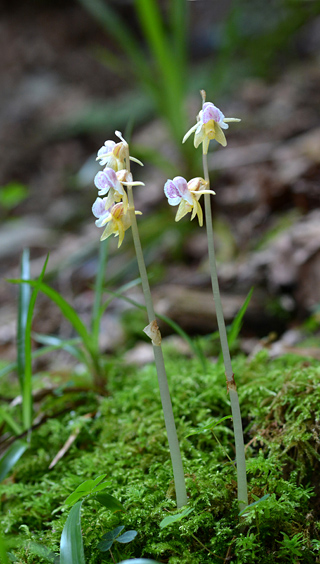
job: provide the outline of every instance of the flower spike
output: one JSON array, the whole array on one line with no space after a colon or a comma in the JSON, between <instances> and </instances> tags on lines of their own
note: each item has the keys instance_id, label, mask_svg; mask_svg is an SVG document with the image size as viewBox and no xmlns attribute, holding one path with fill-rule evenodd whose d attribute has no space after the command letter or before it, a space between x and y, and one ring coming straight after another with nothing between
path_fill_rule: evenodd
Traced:
<instances>
[{"instance_id":1,"label":"flower spike","mask_svg":"<svg viewBox=\"0 0 320 564\"><path fill-rule=\"evenodd\" d=\"M194 132L194 145L196 149L203 142L203 153L207 155L210 140L214 139L223 146L227 146L227 143L223 129L228 129L228 122L238 122L242 120L235 118L226 118L219 108L217 108L212 102L205 102L197 117L197 123L189 129L189 130L185 135L182 142L183 144Z\"/></svg>"}]
</instances>

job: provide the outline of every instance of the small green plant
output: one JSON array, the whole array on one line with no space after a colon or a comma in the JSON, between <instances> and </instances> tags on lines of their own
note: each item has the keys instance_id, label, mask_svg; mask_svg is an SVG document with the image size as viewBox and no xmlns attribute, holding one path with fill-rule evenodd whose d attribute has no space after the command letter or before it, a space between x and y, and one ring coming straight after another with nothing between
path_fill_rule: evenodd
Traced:
<instances>
[{"instance_id":1,"label":"small green plant","mask_svg":"<svg viewBox=\"0 0 320 564\"><path fill-rule=\"evenodd\" d=\"M126 544L132 541L137 535L137 531L133 530L126 531L120 535L124 528L124 526L119 526L114 529L103 535L102 540L97 547L101 552L105 552L109 550L112 558L113 562L115 562L114 557L112 553L111 548L115 542L117 542L122 544Z\"/></svg>"},{"instance_id":2,"label":"small green plant","mask_svg":"<svg viewBox=\"0 0 320 564\"><path fill-rule=\"evenodd\" d=\"M70 562L77 564L85 564L85 560L81 526L81 511L82 503L86 500L93 499L98 502L113 513L120 511L124 511L122 504L115 498L111 495L103 491L110 485L110 482L103 482L106 474L98 476L95 480L88 480L78 486L74 492L66 499L65 504L72 507L62 532L60 543L60 564L70 564Z\"/></svg>"}]
</instances>

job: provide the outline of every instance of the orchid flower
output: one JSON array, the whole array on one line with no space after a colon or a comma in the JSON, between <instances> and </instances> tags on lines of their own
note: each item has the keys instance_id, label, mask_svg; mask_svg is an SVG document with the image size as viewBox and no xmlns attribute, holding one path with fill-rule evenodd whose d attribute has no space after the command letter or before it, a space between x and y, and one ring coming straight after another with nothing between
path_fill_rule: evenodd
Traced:
<instances>
[{"instance_id":1,"label":"orchid flower","mask_svg":"<svg viewBox=\"0 0 320 564\"><path fill-rule=\"evenodd\" d=\"M228 122L238 122L242 120L235 118L226 118L222 112L211 102L207 102L203 104L203 107L197 117L197 122L185 135L182 142L185 142L193 132L195 133L194 140L194 145L196 149L203 142L203 153L207 155L210 140L214 139L223 146L227 146L225 135L222 129L228 129Z\"/></svg>"},{"instance_id":2,"label":"orchid flower","mask_svg":"<svg viewBox=\"0 0 320 564\"><path fill-rule=\"evenodd\" d=\"M202 178L198 177L193 179L188 182L181 176L177 176L172 180L167 180L164 187L164 192L168 199L168 203L173 206L179 204L175 220L178 221L188 213L192 212L191 219L192 221L197 214L198 217L200 227L203 225L203 216L202 209L198 201L201 195L207 193L215 195L214 191L200 188L207 186L207 182Z\"/></svg>"},{"instance_id":3,"label":"orchid flower","mask_svg":"<svg viewBox=\"0 0 320 564\"><path fill-rule=\"evenodd\" d=\"M115 130L115 135L122 140L118 143L113 142L115 141L109 140L105 141L104 145L100 148L97 154L96 160L98 160L101 165L111 168L116 172L122 170L126 168L125 160L128 156L128 144L122 136L121 132ZM133 157L129 156L129 159L143 166L143 163L137 159Z\"/></svg>"},{"instance_id":4,"label":"orchid flower","mask_svg":"<svg viewBox=\"0 0 320 564\"><path fill-rule=\"evenodd\" d=\"M131 225L129 214L124 213L124 205L122 202L114 205L110 208L106 208L108 198L97 198L92 207L93 214L98 218L95 222L98 228L107 225L100 239L102 241L112 235L119 236L118 248L120 247L123 241L125 232ZM142 213L136 210L135 214L140 214Z\"/></svg>"},{"instance_id":5,"label":"orchid flower","mask_svg":"<svg viewBox=\"0 0 320 564\"><path fill-rule=\"evenodd\" d=\"M138 181L134 182L131 173L124 169L120 170L116 172L111 168L106 167L104 170L97 173L94 179L94 183L98 189L98 195L101 196L108 194L106 205L107 208L120 201L123 201L125 214L127 212L128 204L128 200L127 195L123 187L125 185L129 185L133 186L140 185L144 185L143 183Z\"/></svg>"}]
</instances>

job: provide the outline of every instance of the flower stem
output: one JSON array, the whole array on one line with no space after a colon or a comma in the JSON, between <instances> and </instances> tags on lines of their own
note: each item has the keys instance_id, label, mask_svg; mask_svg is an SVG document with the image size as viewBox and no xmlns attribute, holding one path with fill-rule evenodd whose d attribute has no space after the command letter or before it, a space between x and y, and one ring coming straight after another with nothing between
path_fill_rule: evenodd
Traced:
<instances>
[{"instance_id":1,"label":"flower stem","mask_svg":"<svg viewBox=\"0 0 320 564\"><path fill-rule=\"evenodd\" d=\"M209 262L213 293L215 304L220 339L227 383L227 388L230 398L234 429L237 469L238 499L240 511L248 505L248 500L246 470L245 455L242 423L240 409L239 400L233 373L230 354L221 300L219 286L215 256L210 194L204 194L206 226L207 231ZM208 183L208 190L210 185L207 158L207 154L203 154L203 162L204 178Z\"/></svg>"},{"instance_id":2,"label":"flower stem","mask_svg":"<svg viewBox=\"0 0 320 564\"><path fill-rule=\"evenodd\" d=\"M177 503L177 507L180 508L187 504L187 497L182 460L173 413L172 406L163 356L161 345L155 345L153 342L153 349L157 373L161 399L165 422L172 464L176 494ZM128 211L130 216L132 232L135 249L142 285L149 323L150 324L156 321L149 283L140 240L136 218L132 189L132 186L127 186L129 204Z\"/></svg>"}]
</instances>

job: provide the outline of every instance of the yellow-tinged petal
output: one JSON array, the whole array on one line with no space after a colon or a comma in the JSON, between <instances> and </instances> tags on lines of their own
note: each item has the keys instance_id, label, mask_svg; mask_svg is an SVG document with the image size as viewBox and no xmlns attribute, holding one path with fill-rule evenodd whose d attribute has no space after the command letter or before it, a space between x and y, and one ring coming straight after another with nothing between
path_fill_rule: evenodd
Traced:
<instances>
[{"instance_id":1,"label":"yellow-tinged petal","mask_svg":"<svg viewBox=\"0 0 320 564\"><path fill-rule=\"evenodd\" d=\"M192 208L190 204L184 200L182 200L178 208L175 219L176 223L178 221L188 213L190 212Z\"/></svg>"},{"instance_id":2,"label":"yellow-tinged petal","mask_svg":"<svg viewBox=\"0 0 320 564\"><path fill-rule=\"evenodd\" d=\"M118 248L120 247L123 241L125 233L124 227L122 221L123 220L119 220L115 223L117 223L118 232L119 236Z\"/></svg>"},{"instance_id":3,"label":"yellow-tinged petal","mask_svg":"<svg viewBox=\"0 0 320 564\"><path fill-rule=\"evenodd\" d=\"M238 118L225 118L222 120L226 123L236 122L240 122L242 120Z\"/></svg>"},{"instance_id":4,"label":"yellow-tinged petal","mask_svg":"<svg viewBox=\"0 0 320 564\"><path fill-rule=\"evenodd\" d=\"M188 139L193 132L197 129L198 125L198 123L197 123L193 126L192 126L184 136L182 142L183 143Z\"/></svg>"},{"instance_id":5,"label":"yellow-tinged petal","mask_svg":"<svg viewBox=\"0 0 320 564\"><path fill-rule=\"evenodd\" d=\"M209 137L205 136L203 140L203 154L207 154L208 152L209 145L210 141Z\"/></svg>"},{"instance_id":6,"label":"yellow-tinged petal","mask_svg":"<svg viewBox=\"0 0 320 564\"><path fill-rule=\"evenodd\" d=\"M197 200L197 214L199 222L199 223L200 228L203 224L203 214L201 206Z\"/></svg>"},{"instance_id":7,"label":"yellow-tinged petal","mask_svg":"<svg viewBox=\"0 0 320 564\"><path fill-rule=\"evenodd\" d=\"M109 223L105 229L100 239L100 241L102 241L106 239L110 236L111 236L113 232L113 228L112 223Z\"/></svg>"},{"instance_id":8,"label":"yellow-tinged petal","mask_svg":"<svg viewBox=\"0 0 320 564\"><path fill-rule=\"evenodd\" d=\"M215 132L215 137L216 141L220 143L222 146L226 146L227 144L226 138L220 126L216 123L214 124Z\"/></svg>"}]
</instances>

